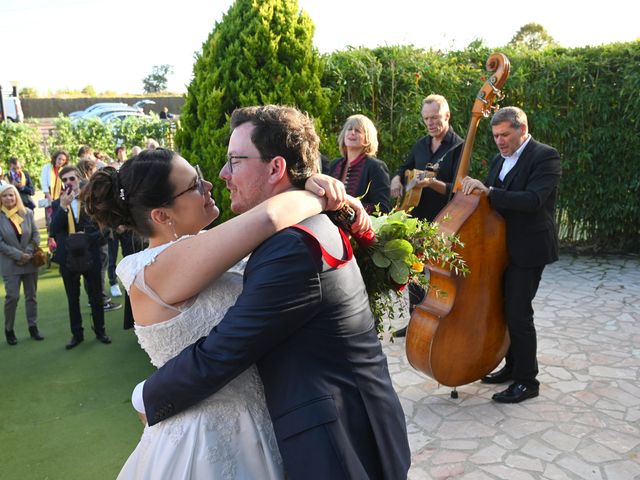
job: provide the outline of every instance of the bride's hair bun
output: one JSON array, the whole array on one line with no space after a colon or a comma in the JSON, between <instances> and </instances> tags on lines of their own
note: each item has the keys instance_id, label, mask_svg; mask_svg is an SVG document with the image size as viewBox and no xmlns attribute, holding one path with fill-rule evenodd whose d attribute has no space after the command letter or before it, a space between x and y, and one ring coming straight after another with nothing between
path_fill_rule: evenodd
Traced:
<instances>
[{"instance_id":1,"label":"bride's hair bun","mask_svg":"<svg viewBox=\"0 0 640 480\"><path fill-rule=\"evenodd\" d=\"M97 224L104 228L117 228L119 225L129 229L135 229L135 225L126 201L123 201L119 193L120 188L119 183L118 172L115 168L107 166L93 174L87 185L83 188L82 197L87 212Z\"/></svg>"}]
</instances>

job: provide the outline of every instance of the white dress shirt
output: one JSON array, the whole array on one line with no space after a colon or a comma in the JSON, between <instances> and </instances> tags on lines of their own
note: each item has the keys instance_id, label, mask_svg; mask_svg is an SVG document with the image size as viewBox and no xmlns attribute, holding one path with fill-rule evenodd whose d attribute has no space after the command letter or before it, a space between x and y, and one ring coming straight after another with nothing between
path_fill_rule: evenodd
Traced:
<instances>
[{"instance_id":1,"label":"white dress shirt","mask_svg":"<svg viewBox=\"0 0 640 480\"><path fill-rule=\"evenodd\" d=\"M512 155L505 157L503 156L504 160L499 176L500 181L504 181L505 178L511 169L514 167L522 152L531 139L531 135L528 135L526 139L522 144Z\"/></svg>"}]
</instances>

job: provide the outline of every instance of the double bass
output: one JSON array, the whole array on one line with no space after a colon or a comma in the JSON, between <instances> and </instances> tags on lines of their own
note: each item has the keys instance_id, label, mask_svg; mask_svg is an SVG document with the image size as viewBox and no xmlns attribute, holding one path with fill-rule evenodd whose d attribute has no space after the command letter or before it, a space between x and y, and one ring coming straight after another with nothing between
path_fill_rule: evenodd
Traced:
<instances>
[{"instance_id":1,"label":"double bass","mask_svg":"<svg viewBox=\"0 0 640 480\"><path fill-rule=\"evenodd\" d=\"M464 195L461 190L461 180L467 175L475 136L479 122L494 109L493 102L502 98L501 89L509 76L510 64L506 56L500 53L492 53L485 66L492 74L479 91L472 107L471 118L453 189L455 195L435 219L442 234L457 234L465 248L456 247L469 268L469 274L464 277L438 265L427 264L430 274L430 286L422 303L416 306L411 316L406 335L406 354L411 365L446 386L455 387L476 381L494 369L505 356L510 342L503 313L503 300L502 279L508 261L504 218L491 208L485 195Z\"/></svg>"}]
</instances>

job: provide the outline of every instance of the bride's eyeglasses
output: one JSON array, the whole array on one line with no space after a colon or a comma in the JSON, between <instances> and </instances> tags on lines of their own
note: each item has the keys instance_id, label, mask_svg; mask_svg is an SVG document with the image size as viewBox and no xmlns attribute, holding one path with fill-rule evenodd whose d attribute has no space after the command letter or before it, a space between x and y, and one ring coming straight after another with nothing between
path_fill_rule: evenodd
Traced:
<instances>
[{"instance_id":1,"label":"bride's eyeglasses","mask_svg":"<svg viewBox=\"0 0 640 480\"><path fill-rule=\"evenodd\" d=\"M200 195L203 196L205 195L205 189L203 176L199 165L195 165L196 174L197 174L195 182L191 186L177 194L171 197L165 204L171 203L172 201L185 194L192 191L197 190Z\"/></svg>"}]
</instances>

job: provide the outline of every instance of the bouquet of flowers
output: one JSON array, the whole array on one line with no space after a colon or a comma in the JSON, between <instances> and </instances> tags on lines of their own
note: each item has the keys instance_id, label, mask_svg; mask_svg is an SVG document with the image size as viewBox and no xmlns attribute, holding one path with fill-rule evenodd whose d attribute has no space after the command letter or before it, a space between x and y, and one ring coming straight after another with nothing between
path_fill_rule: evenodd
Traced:
<instances>
[{"instance_id":1,"label":"bouquet of flowers","mask_svg":"<svg viewBox=\"0 0 640 480\"><path fill-rule=\"evenodd\" d=\"M408 212L392 210L390 213L372 217L372 230L363 235L352 236L352 246L368 292L371 309L376 319L379 333L384 329L382 320L385 316L394 319L394 311L393 304L410 281L425 286L429 283L424 274L425 262L429 262L454 271L458 274L466 274L468 270L464 261L458 253L453 250L457 246L463 246L457 237L440 233L437 224L414 218Z\"/></svg>"}]
</instances>

